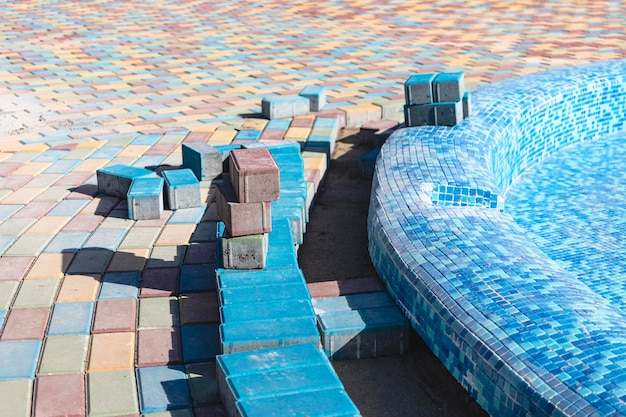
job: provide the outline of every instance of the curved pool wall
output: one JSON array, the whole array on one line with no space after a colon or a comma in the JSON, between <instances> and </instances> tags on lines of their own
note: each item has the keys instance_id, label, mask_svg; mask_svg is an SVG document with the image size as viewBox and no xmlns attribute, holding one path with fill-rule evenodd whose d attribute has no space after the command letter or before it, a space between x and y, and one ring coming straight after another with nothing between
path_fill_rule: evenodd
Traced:
<instances>
[{"instance_id":1,"label":"curved pool wall","mask_svg":"<svg viewBox=\"0 0 626 417\"><path fill-rule=\"evenodd\" d=\"M368 225L371 257L386 286L422 338L471 395L493 416L561 416L626 415L626 312L611 304L542 252L504 210L504 195L521 172L564 146L623 130L626 119L626 61L622 60L548 71L485 86L473 92L473 115L454 128L428 127L402 129L393 134L381 149L374 177Z\"/></svg>"}]
</instances>

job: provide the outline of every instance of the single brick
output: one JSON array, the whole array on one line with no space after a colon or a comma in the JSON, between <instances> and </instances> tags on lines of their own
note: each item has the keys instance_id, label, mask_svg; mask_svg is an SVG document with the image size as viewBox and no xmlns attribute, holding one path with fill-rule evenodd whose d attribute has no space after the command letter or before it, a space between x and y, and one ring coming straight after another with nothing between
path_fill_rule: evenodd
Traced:
<instances>
[{"instance_id":1,"label":"single brick","mask_svg":"<svg viewBox=\"0 0 626 417\"><path fill-rule=\"evenodd\" d=\"M134 180L127 194L128 204L128 215L131 220L140 220L159 219L163 213L163 194L164 180L159 177L141 177Z\"/></svg>"},{"instance_id":2,"label":"single brick","mask_svg":"<svg viewBox=\"0 0 626 417\"><path fill-rule=\"evenodd\" d=\"M171 210L200 207L202 206L200 187L200 183L191 169L179 169L177 170L167 170L162 173L165 183L168 205Z\"/></svg>"},{"instance_id":3,"label":"single brick","mask_svg":"<svg viewBox=\"0 0 626 417\"><path fill-rule=\"evenodd\" d=\"M230 183L217 184L216 200L218 216L225 225L226 229L231 237L260 234L271 232L272 221L271 212L271 202L241 203L237 202L235 191Z\"/></svg>"},{"instance_id":4,"label":"single brick","mask_svg":"<svg viewBox=\"0 0 626 417\"><path fill-rule=\"evenodd\" d=\"M152 177L156 176L154 172L145 169L123 165L113 165L113 166L102 168L97 170L96 173L99 193L105 194L121 198L126 198L128 192L134 179L144 177Z\"/></svg>"},{"instance_id":5,"label":"single brick","mask_svg":"<svg viewBox=\"0 0 626 417\"><path fill-rule=\"evenodd\" d=\"M379 120L381 119L382 109L380 106L369 103L361 104L347 107L343 107L340 109L346 112L346 127L359 127L364 124Z\"/></svg>"},{"instance_id":6,"label":"single brick","mask_svg":"<svg viewBox=\"0 0 626 417\"><path fill-rule=\"evenodd\" d=\"M317 112L321 110L326 103L326 91L325 87L321 86L307 86L301 91L299 95L304 97L308 99L310 103L310 112Z\"/></svg>"},{"instance_id":7,"label":"single brick","mask_svg":"<svg viewBox=\"0 0 626 417\"><path fill-rule=\"evenodd\" d=\"M308 284L308 288L313 298L318 298L333 297L345 295L385 291L378 277L368 277L366 278L361 278L332 281L323 281Z\"/></svg>"},{"instance_id":8,"label":"single brick","mask_svg":"<svg viewBox=\"0 0 626 417\"><path fill-rule=\"evenodd\" d=\"M454 126L459 123L463 120L463 104L461 100L456 102L447 102L435 103L433 104L435 111L436 124L439 126Z\"/></svg>"},{"instance_id":9,"label":"single brick","mask_svg":"<svg viewBox=\"0 0 626 417\"><path fill-rule=\"evenodd\" d=\"M253 287L260 285L266 285L275 284L279 286L285 284L289 284L294 283L301 284L305 282L303 274L300 269L288 269L272 271L267 270L257 271L242 271L218 269L216 273L217 280L220 291L230 290ZM304 287L301 291L305 295L304 299L308 297L308 290ZM272 297L271 293L268 297Z\"/></svg>"},{"instance_id":10,"label":"single brick","mask_svg":"<svg viewBox=\"0 0 626 417\"><path fill-rule=\"evenodd\" d=\"M436 117L434 108L434 104L421 104L419 105L405 105L404 109L405 115L405 125L408 127L412 127L430 125L436 125Z\"/></svg>"},{"instance_id":11,"label":"single brick","mask_svg":"<svg viewBox=\"0 0 626 417\"><path fill-rule=\"evenodd\" d=\"M222 266L227 269L259 269L264 268L267 260L268 242L268 238L267 234L250 235L235 237L221 237Z\"/></svg>"},{"instance_id":12,"label":"single brick","mask_svg":"<svg viewBox=\"0 0 626 417\"><path fill-rule=\"evenodd\" d=\"M471 97L471 93L468 91L466 91L463 96L462 102L463 104L463 118L466 118L470 116L472 112Z\"/></svg>"},{"instance_id":13,"label":"single brick","mask_svg":"<svg viewBox=\"0 0 626 417\"><path fill-rule=\"evenodd\" d=\"M461 101L465 91L464 76L463 72L445 72L437 75L433 83L435 96L435 102L443 103L444 102L456 102Z\"/></svg>"},{"instance_id":14,"label":"single brick","mask_svg":"<svg viewBox=\"0 0 626 417\"><path fill-rule=\"evenodd\" d=\"M191 142L187 143L183 143L181 148L183 163L183 167L191 169L198 180L212 180L222 174L223 170L223 161L222 152L212 146L202 142Z\"/></svg>"},{"instance_id":15,"label":"single brick","mask_svg":"<svg viewBox=\"0 0 626 417\"><path fill-rule=\"evenodd\" d=\"M328 312L318 315L318 324L322 338L323 348L331 360L357 359L396 355L405 353L408 349L409 323L396 307L380 307L355 310L348 310Z\"/></svg>"},{"instance_id":16,"label":"single brick","mask_svg":"<svg viewBox=\"0 0 626 417\"><path fill-rule=\"evenodd\" d=\"M316 314L321 314L338 311L357 310L370 308L389 307L395 306L389 295L384 291L377 292L355 294L351 294L343 296L339 296L319 298L312 298L311 303Z\"/></svg>"},{"instance_id":17,"label":"single brick","mask_svg":"<svg viewBox=\"0 0 626 417\"><path fill-rule=\"evenodd\" d=\"M262 417L272 415L276 410L280 410L281 415L288 415L328 417L360 417L361 415L358 409L344 389L336 388L331 389L322 389L315 391L300 392L272 397L267 397L246 399L236 403L238 415L249 417Z\"/></svg>"},{"instance_id":18,"label":"single brick","mask_svg":"<svg viewBox=\"0 0 626 417\"><path fill-rule=\"evenodd\" d=\"M309 297L298 299L287 299L275 301L267 301L263 300L259 302L250 303L228 304L220 307L220 314L222 323L244 322L254 320L270 320L280 318L314 317L315 314Z\"/></svg>"},{"instance_id":19,"label":"single brick","mask_svg":"<svg viewBox=\"0 0 626 417\"><path fill-rule=\"evenodd\" d=\"M278 200L280 193L280 175L279 168L271 154L267 148L256 148L252 149L242 149L230 151L230 170L231 180L238 202L244 203L260 202Z\"/></svg>"},{"instance_id":20,"label":"single brick","mask_svg":"<svg viewBox=\"0 0 626 417\"><path fill-rule=\"evenodd\" d=\"M411 105L428 104L434 102L433 89L433 83L437 75L432 73L426 73L424 74L416 74L411 76L406 80L404 85L405 91L405 99L407 105Z\"/></svg>"},{"instance_id":21,"label":"single brick","mask_svg":"<svg viewBox=\"0 0 626 417\"><path fill-rule=\"evenodd\" d=\"M271 120L273 119L292 118L292 117L308 115L310 111L310 103L308 98L297 96L280 96L276 97L266 97L262 99L262 115L266 118Z\"/></svg>"}]
</instances>

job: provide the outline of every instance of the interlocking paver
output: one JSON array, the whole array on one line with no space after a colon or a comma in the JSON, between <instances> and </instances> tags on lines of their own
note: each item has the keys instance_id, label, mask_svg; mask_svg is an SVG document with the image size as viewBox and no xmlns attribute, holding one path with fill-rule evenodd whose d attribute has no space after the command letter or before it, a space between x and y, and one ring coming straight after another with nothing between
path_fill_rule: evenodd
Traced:
<instances>
[{"instance_id":1,"label":"interlocking paver","mask_svg":"<svg viewBox=\"0 0 626 417\"><path fill-rule=\"evenodd\" d=\"M8 341L0 340L0 380L17 379L25 378L30 379L34 378L36 368L41 346L41 340L30 340Z\"/></svg>"},{"instance_id":2,"label":"interlocking paver","mask_svg":"<svg viewBox=\"0 0 626 417\"><path fill-rule=\"evenodd\" d=\"M57 299L57 303L74 302L86 302L95 301L100 287L101 276L97 274L93 274L91 275L67 275L63 280Z\"/></svg>"},{"instance_id":3,"label":"interlocking paver","mask_svg":"<svg viewBox=\"0 0 626 417\"><path fill-rule=\"evenodd\" d=\"M191 408L191 404L190 395L183 366L181 365L171 365L165 366L138 368L137 371L141 409L142 413L150 413L171 410Z\"/></svg>"},{"instance_id":4,"label":"interlocking paver","mask_svg":"<svg viewBox=\"0 0 626 417\"><path fill-rule=\"evenodd\" d=\"M134 370L129 369L125 370L94 372L87 374L87 410L90 416L100 417L138 413L139 409L137 393L137 384ZM111 401L112 398L116 400Z\"/></svg>"},{"instance_id":5,"label":"interlocking paver","mask_svg":"<svg viewBox=\"0 0 626 417\"><path fill-rule=\"evenodd\" d=\"M92 332L97 333L128 332L134 331L136 327L137 311L137 300L134 298L123 298L119 299L102 299L97 302L96 311Z\"/></svg>"},{"instance_id":6,"label":"interlocking paver","mask_svg":"<svg viewBox=\"0 0 626 417\"><path fill-rule=\"evenodd\" d=\"M139 329L148 328L159 328L177 326L179 325L178 299L174 297L157 297L155 298L142 298L139 302L139 312L138 327Z\"/></svg>"},{"instance_id":7,"label":"interlocking paver","mask_svg":"<svg viewBox=\"0 0 626 417\"><path fill-rule=\"evenodd\" d=\"M43 307L51 307L54 301L60 282L58 279L38 279L36 280L24 280L21 284L18 292L13 304L12 308Z\"/></svg>"},{"instance_id":8,"label":"interlocking paver","mask_svg":"<svg viewBox=\"0 0 626 417\"><path fill-rule=\"evenodd\" d=\"M81 334L89 334L91 326L94 308L94 302L62 302L58 302L54 306L48 330L48 335Z\"/></svg>"},{"instance_id":9,"label":"interlocking paver","mask_svg":"<svg viewBox=\"0 0 626 417\"><path fill-rule=\"evenodd\" d=\"M183 355L181 344L180 328L176 327L172 328L146 329L139 330L137 333L137 361L136 363L138 367L144 367L157 366L182 363Z\"/></svg>"},{"instance_id":10,"label":"interlocking paver","mask_svg":"<svg viewBox=\"0 0 626 417\"><path fill-rule=\"evenodd\" d=\"M89 347L89 335L85 334L69 334L65 335L48 336L45 340L42 355L37 373L39 375L74 374L82 374L85 370L85 364Z\"/></svg>"},{"instance_id":11,"label":"interlocking paver","mask_svg":"<svg viewBox=\"0 0 626 417\"><path fill-rule=\"evenodd\" d=\"M17 281L0 281L0 310L6 310L10 307L17 290L20 283Z\"/></svg>"},{"instance_id":12,"label":"interlocking paver","mask_svg":"<svg viewBox=\"0 0 626 417\"><path fill-rule=\"evenodd\" d=\"M157 297L164 297L178 295L179 268L152 268L143 271L140 287L140 298Z\"/></svg>"},{"instance_id":13,"label":"interlocking paver","mask_svg":"<svg viewBox=\"0 0 626 417\"><path fill-rule=\"evenodd\" d=\"M50 312L50 307L31 307L27 308L17 308L11 309L7 317L4 328L0 337L0 341L31 340L42 340L46 329Z\"/></svg>"},{"instance_id":14,"label":"interlocking paver","mask_svg":"<svg viewBox=\"0 0 626 417\"><path fill-rule=\"evenodd\" d=\"M35 259L33 256L4 256L0 258L0 281L18 281L22 280L28 271Z\"/></svg>"},{"instance_id":15,"label":"interlocking paver","mask_svg":"<svg viewBox=\"0 0 626 417\"><path fill-rule=\"evenodd\" d=\"M31 405L33 381L30 379L10 379L8 380L0 380L0 415L20 417L29 417L31 414Z\"/></svg>"},{"instance_id":16,"label":"interlocking paver","mask_svg":"<svg viewBox=\"0 0 626 417\"><path fill-rule=\"evenodd\" d=\"M115 333L101 333L92 335L91 347L88 368L88 372L107 371L127 369L132 369L135 355L135 332L117 332Z\"/></svg>"},{"instance_id":17,"label":"interlocking paver","mask_svg":"<svg viewBox=\"0 0 626 417\"><path fill-rule=\"evenodd\" d=\"M139 284L141 273L137 271L132 271L130 272L114 272L106 273L103 277L100 292L98 299L101 300L105 300L131 298L137 298Z\"/></svg>"},{"instance_id":18,"label":"interlocking paver","mask_svg":"<svg viewBox=\"0 0 626 417\"><path fill-rule=\"evenodd\" d=\"M179 300L180 314L180 321L182 325L212 323L219 323L219 307L217 293L215 292L201 292L195 293L181 295Z\"/></svg>"}]
</instances>

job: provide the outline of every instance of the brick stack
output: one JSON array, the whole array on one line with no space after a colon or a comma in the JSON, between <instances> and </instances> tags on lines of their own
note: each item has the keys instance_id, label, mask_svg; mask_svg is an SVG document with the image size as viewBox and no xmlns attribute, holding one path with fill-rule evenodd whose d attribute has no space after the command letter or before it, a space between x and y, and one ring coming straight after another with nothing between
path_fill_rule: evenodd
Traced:
<instances>
[{"instance_id":1,"label":"brick stack","mask_svg":"<svg viewBox=\"0 0 626 417\"><path fill-rule=\"evenodd\" d=\"M406 127L411 127L428 125L447 126L455 126L471 114L471 94L465 91L464 76L463 72L445 72L437 74L430 73L413 75L407 79L404 86L406 103L404 107Z\"/></svg>"},{"instance_id":2,"label":"brick stack","mask_svg":"<svg viewBox=\"0 0 626 417\"><path fill-rule=\"evenodd\" d=\"M270 152L264 148L255 149L235 149L230 152L229 167L231 182L218 183L216 198L218 215L222 221L226 230L221 240L221 262L224 269L260 269L265 267L268 253L268 234L272 229L271 202L277 200L280 194L280 176L279 169Z\"/></svg>"}]
</instances>

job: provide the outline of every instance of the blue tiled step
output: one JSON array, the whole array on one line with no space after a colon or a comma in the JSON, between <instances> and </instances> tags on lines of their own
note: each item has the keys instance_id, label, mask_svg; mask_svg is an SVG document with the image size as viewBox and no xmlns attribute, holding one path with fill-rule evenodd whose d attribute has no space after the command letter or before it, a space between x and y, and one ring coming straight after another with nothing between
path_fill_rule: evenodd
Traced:
<instances>
[{"instance_id":1,"label":"blue tiled step","mask_svg":"<svg viewBox=\"0 0 626 417\"><path fill-rule=\"evenodd\" d=\"M396 355L405 353L408 349L409 327L408 321L394 305L387 294L383 292L359 294L338 297L314 299L313 305L317 315L317 320L322 339L322 345L325 352L331 360L357 359Z\"/></svg>"}]
</instances>

